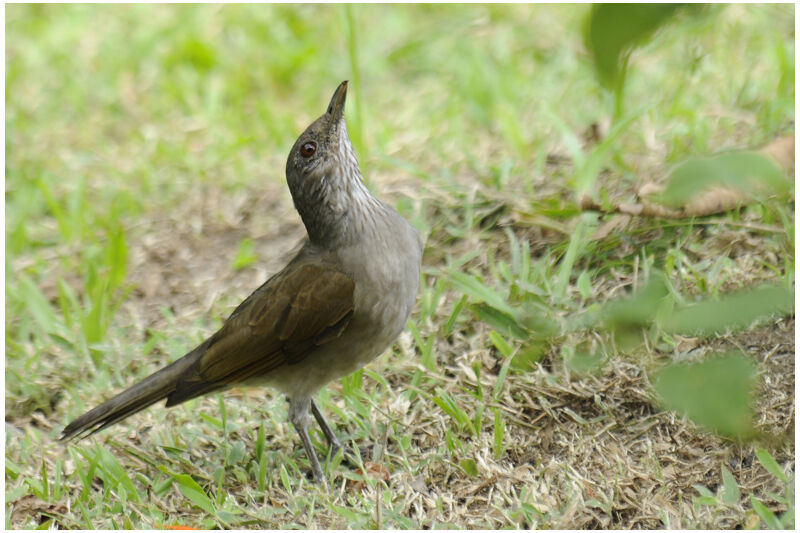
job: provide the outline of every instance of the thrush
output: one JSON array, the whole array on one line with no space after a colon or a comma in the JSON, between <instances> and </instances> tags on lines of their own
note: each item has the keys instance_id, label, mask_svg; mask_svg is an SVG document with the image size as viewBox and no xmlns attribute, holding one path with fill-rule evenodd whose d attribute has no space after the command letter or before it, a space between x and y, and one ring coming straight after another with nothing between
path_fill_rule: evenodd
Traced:
<instances>
[{"instance_id":1,"label":"thrush","mask_svg":"<svg viewBox=\"0 0 800 533\"><path fill-rule=\"evenodd\" d=\"M324 483L324 474L308 434L311 411L334 453L342 446L313 400L313 395L329 382L352 373L382 353L404 329L416 299L423 246L417 231L390 206L374 197L365 186L344 118L347 80L337 88L326 111L302 133L292 147L286 165L286 178L294 203L308 234L301 248L287 266L265 282L236 307L220 329L186 355L72 421L63 430L61 440L88 435L108 427L163 399L167 408L200 396L235 386L270 386L285 394L289 402L288 417L301 438L315 481Z\"/></svg>"}]
</instances>

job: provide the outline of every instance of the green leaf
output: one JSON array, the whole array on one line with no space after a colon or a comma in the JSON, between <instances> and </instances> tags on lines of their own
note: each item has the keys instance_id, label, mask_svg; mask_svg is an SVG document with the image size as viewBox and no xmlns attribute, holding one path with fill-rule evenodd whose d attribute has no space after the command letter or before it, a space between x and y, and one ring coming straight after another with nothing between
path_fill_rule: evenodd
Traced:
<instances>
[{"instance_id":1,"label":"green leaf","mask_svg":"<svg viewBox=\"0 0 800 533\"><path fill-rule=\"evenodd\" d=\"M579 276L576 282L576 286L581 296L584 300L591 298L592 294L591 278L588 272L584 270Z\"/></svg>"},{"instance_id":2,"label":"green leaf","mask_svg":"<svg viewBox=\"0 0 800 533\"><path fill-rule=\"evenodd\" d=\"M431 341L434 336L430 336L427 340L423 338L414 320L409 320L406 326L422 356L421 361L422 365L429 370L434 370L435 364L435 360L432 356L432 345Z\"/></svg>"},{"instance_id":3,"label":"green leaf","mask_svg":"<svg viewBox=\"0 0 800 533\"><path fill-rule=\"evenodd\" d=\"M108 239L108 244L105 249L106 253L106 261L109 266L108 278L110 287L114 288L118 287L124 282L127 272L128 250L126 242L124 229L121 225L117 225L113 230L109 230L107 235Z\"/></svg>"},{"instance_id":4,"label":"green leaf","mask_svg":"<svg viewBox=\"0 0 800 533\"><path fill-rule=\"evenodd\" d=\"M729 470L723 465L721 467L721 471L724 491L723 489L722 498L725 503L732 505L738 503L741 495L737 482Z\"/></svg>"},{"instance_id":5,"label":"green leaf","mask_svg":"<svg viewBox=\"0 0 800 533\"><path fill-rule=\"evenodd\" d=\"M749 499L754 510L770 529L783 529L780 522L771 510L753 496L751 495Z\"/></svg>"},{"instance_id":6,"label":"green leaf","mask_svg":"<svg viewBox=\"0 0 800 533\"><path fill-rule=\"evenodd\" d=\"M28 486L26 483L22 483L13 489L9 489L8 486L6 487L5 502L7 506L12 503L18 500L28 493Z\"/></svg>"},{"instance_id":7,"label":"green leaf","mask_svg":"<svg viewBox=\"0 0 800 533\"><path fill-rule=\"evenodd\" d=\"M471 477L478 477L478 469L475 460L471 459L463 459L459 461L459 465L466 474Z\"/></svg>"},{"instance_id":8,"label":"green leaf","mask_svg":"<svg viewBox=\"0 0 800 533\"><path fill-rule=\"evenodd\" d=\"M104 448L100 448L100 459L99 463L102 469L109 477L105 481L112 481L114 486L122 487L129 496L138 502L141 500L137 491L132 481L125 470L111 453Z\"/></svg>"},{"instance_id":9,"label":"green leaf","mask_svg":"<svg viewBox=\"0 0 800 533\"><path fill-rule=\"evenodd\" d=\"M517 351L512 360L512 368L517 371L528 371L534 368L536 363L542 360L549 346L548 340L532 337Z\"/></svg>"},{"instance_id":10,"label":"green leaf","mask_svg":"<svg viewBox=\"0 0 800 533\"><path fill-rule=\"evenodd\" d=\"M21 468L10 460L11 459L6 458L5 463L5 472L6 476L12 480L16 480L19 476L21 472Z\"/></svg>"},{"instance_id":11,"label":"green leaf","mask_svg":"<svg viewBox=\"0 0 800 533\"><path fill-rule=\"evenodd\" d=\"M164 495L174 483L174 479L171 477L165 477L158 481L153 484L153 492L160 497Z\"/></svg>"},{"instance_id":12,"label":"green leaf","mask_svg":"<svg viewBox=\"0 0 800 533\"><path fill-rule=\"evenodd\" d=\"M292 494L292 484L289 477L288 472L283 463L280 467L279 475L283 486L287 493Z\"/></svg>"},{"instance_id":13,"label":"green leaf","mask_svg":"<svg viewBox=\"0 0 800 533\"><path fill-rule=\"evenodd\" d=\"M266 487L266 479L268 467L268 457L265 453L259 456L258 467L258 486L260 491L264 491Z\"/></svg>"},{"instance_id":14,"label":"green leaf","mask_svg":"<svg viewBox=\"0 0 800 533\"><path fill-rule=\"evenodd\" d=\"M765 449L758 449L756 452L756 456L764 468L783 483L787 483L788 479L777 462L775 460Z\"/></svg>"},{"instance_id":15,"label":"green leaf","mask_svg":"<svg viewBox=\"0 0 800 533\"><path fill-rule=\"evenodd\" d=\"M462 295L458 302L454 305L453 309L442 331L443 334L446 335L450 334L461 311L465 305L467 300L467 295Z\"/></svg>"},{"instance_id":16,"label":"green leaf","mask_svg":"<svg viewBox=\"0 0 800 533\"><path fill-rule=\"evenodd\" d=\"M604 326L612 331L617 336L617 344L623 349L628 349L641 343L641 334L642 330L650 327L662 306L669 303L668 298L669 293L664 277L660 275L652 275L646 286L639 290L636 294L629 298L614 302L604 307L600 316L605 316Z\"/></svg>"},{"instance_id":17,"label":"green leaf","mask_svg":"<svg viewBox=\"0 0 800 533\"><path fill-rule=\"evenodd\" d=\"M505 424L500 410L496 408L493 408L494 420L493 443L493 450L495 458L500 459L504 452L504 446Z\"/></svg>"},{"instance_id":18,"label":"green leaf","mask_svg":"<svg viewBox=\"0 0 800 533\"><path fill-rule=\"evenodd\" d=\"M240 440L236 440L230 450L227 461L228 465L235 465L239 463L243 458L245 454L245 446L244 442Z\"/></svg>"},{"instance_id":19,"label":"green leaf","mask_svg":"<svg viewBox=\"0 0 800 533\"><path fill-rule=\"evenodd\" d=\"M792 183L778 167L770 159L756 152L735 151L708 158L692 158L682 163L671 172L666 189L654 199L670 207L680 207L697 195L715 186L722 186L735 189L747 195L770 194L786 195L791 189Z\"/></svg>"},{"instance_id":20,"label":"green leaf","mask_svg":"<svg viewBox=\"0 0 800 533\"><path fill-rule=\"evenodd\" d=\"M693 484L692 487L694 488L700 493L702 497L707 498L714 498L714 494L708 488L703 485L699 484Z\"/></svg>"},{"instance_id":21,"label":"green leaf","mask_svg":"<svg viewBox=\"0 0 800 533\"><path fill-rule=\"evenodd\" d=\"M508 357L512 355L513 349L500 334L493 330L489 332L489 338L492 343L495 347L504 357Z\"/></svg>"},{"instance_id":22,"label":"green leaf","mask_svg":"<svg viewBox=\"0 0 800 533\"><path fill-rule=\"evenodd\" d=\"M718 500L713 496L708 497L704 496L699 497L694 497L693 500L694 503L709 506L718 506L719 504Z\"/></svg>"},{"instance_id":23,"label":"green leaf","mask_svg":"<svg viewBox=\"0 0 800 533\"><path fill-rule=\"evenodd\" d=\"M579 251L583 249L587 231L587 227L592 223L592 219L596 219L596 215L589 213L584 213L580 218L572 234L567 250L561 259L554 287L555 296L560 299L566 298L566 290L570 280L574 264L579 255Z\"/></svg>"},{"instance_id":24,"label":"green leaf","mask_svg":"<svg viewBox=\"0 0 800 533\"><path fill-rule=\"evenodd\" d=\"M41 468L41 479L42 493L41 498L46 501L50 501L50 483L48 478L48 474L46 466L46 462L42 461Z\"/></svg>"},{"instance_id":25,"label":"green leaf","mask_svg":"<svg viewBox=\"0 0 800 533\"><path fill-rule=\"evenodd\" d=\"M596 4L592 7L585 35L585 45L592 55L601 83L610 88L614 86L620 74L623 58L634 47L644 40L669 19L681 4Z\"/></svg>"},{"instance_id":26,"label":"green leaf","mask_svg":"<svg viewBox=\"0 0 800 533\"><path fill-rule=\"evenodd\" d=\"M165 61L168 66L176 68L183 65L190 66L199 72L205 73L213 68L217 63L217 54L215 48L209 43L197 37L191 36L185 39L181 42L173 45L172 49L167 56Z\"/></svg>"},{"instance_id":27,"label":"green leaf","mask_svg":"<svg viewBox=\"0 0 800 533\"><path fill-rule=\"evenodd\" d=\"M176 473L172 472L162 466L161 470L170 475L177 484L179 489L182 494L196 505L211 515L215 514L214 505L202 488L192 477L186 474Z\"/></svg>"},{"instance_id":28,"label":"green leaf","mask_svg":"<svg viewBox=\"0 0 800 533\"><path fill-rule=\"evenodd\" d=\"M447 274L449 280L455 289L470 296L475 300L479 302L484 302L497 310L510 316L516 319L518 312L516 309L510 306L505 297L496 291L486 286L482 281L475 277L459 271L454 270L450 270Z\"/></svg>"},{"instance_id":29,"label":"green leaf","mask_svg":"<svg viewBox=\"0 0 800 533\"><path fill-rule=\"evenodd\" d=\"M603 366L605 359L601 353L578 350L570 357L565 358L565 363L571 370L581 374L594 372Z\"/></svg>"},{"instance_id":30,"label":"green leaf","mask_svg":"<svg viewBox=\"0 0 800 533\"><path fill-rule=\"evenodd\" d=\"M260 460L265 449L266 443L264 422L262 421L258 429L254 448L255 456L256 460Z\"/></svg>"},{"instance_id":31,"label":"green leaf","mask_svg":"<svg viewBox=\"0 0 800 533\"><path fill-rule=\"evenodd\" d=\"M444 412L448 414L459 427L467 430L470 434L474 435L477 434L470 418L464 410L460 408L454 399L445 391L441 389L437 389L437 394L431 398Z\"/></svg>"},{"instance_id":32,"label":"green leaf","mask_svg":"<svg viewBox=\"0 0 800 533\"><path fill-rule=\"evenodd\" d=\"M515 338L521 340L528 338L529 334L518 322L514 317L495 308L486 304L475 304L470 306L470 310L475 314L477 318L496 330L504 334Z\"/></svg>"},{"instance_id":33,"label":"green leaf","mask_svg":"<svg viewBox=\"0 0 800 533\"><path fill-rule=\"evenodd\" d=\"M258 258L254 251L254 242L249 238L245 238L240 241L236 256L235 257L233 263L233 268L236 270L240 270L256 262Z\"/></svg>"},{"instance_id":34,"label":"green leaf","mask_svg":"<svg viewBox=\"0 0 800 533\"><path fill-rule=\"evenodd\" d=\"M510 367L514 359L508 358L502 365L497 377L493 391L492 398L497 401L501 392Z\"/></svg>"},{"instance_id":35,"label":"green leaf","mask_svg":"<svg viewBox=\"0 0 800 533\"><path fill-rule=\"evenodd\" d=\"M664 329L673 333L693 335L707 335L733 328L744 328L750 326L756 319L776 313L787 314L792 312L794 307L794 293L782 286L770 286L725 295L717 301L710 300L695 304L675 312L664 321Z\"/></svg>"},{"instance_id":36,"label":"green leaf","mask_svg":"<svg viewBox=\"0 0 800 533\"><path fill-rule=\"evenodd\" d=\"M664 407L674 410L687 416L697 423L708 427L722 434L744 438L753 436L752 417L753 393L755 382L755 369L752 363L741 355L732 353L715 357L699 363L680 363L669 365L658 372L655 377L654 385Z\"/></svg>"},{"instance_id":37,"label":"green leaf","mask_svg":"<svg viewBox=\"0 0 800 533\"><path fill-rule=\"evenodd\" d=\"M53 308L35 284L28 278L23 276L18 280L20 291L21 299L26 302L27 310L31 315L39 326L47 333L61 333L65 330L60 323L56 314Z\"/></svg>"}]
</instances>

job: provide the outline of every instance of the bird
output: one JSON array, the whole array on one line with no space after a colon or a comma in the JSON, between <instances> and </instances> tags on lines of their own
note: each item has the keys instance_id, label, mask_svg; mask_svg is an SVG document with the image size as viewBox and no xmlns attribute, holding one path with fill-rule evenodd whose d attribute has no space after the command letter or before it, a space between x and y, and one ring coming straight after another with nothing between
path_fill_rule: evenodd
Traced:
<instances>
[{"instance_id":1,"label":"bird","mask_svg":"<svg viewBox=\"0 0 800 533\"><path fill-rule=\"evenodd\" d=\"M238 386L270 386L285 395L288 401L288 418L299 435L316 483L327 484L308 433L312 413L328 442L332 455L343 447L312 398L326 384L356 371L386 350L405 328L417 298L423 249L419 233L391 206L375 197L364 184L363 176L347 130L344 112L348 84L346 80L337 87L325 112L298 137L288 156L285 172L290 193L307 233L298 252L283 269L276 273L239 304L216 332L180 358L70 422L63 430L59 440L82 438L113 425L163 399L167 408L200 396Z\"/></svg>"}]
</instances>

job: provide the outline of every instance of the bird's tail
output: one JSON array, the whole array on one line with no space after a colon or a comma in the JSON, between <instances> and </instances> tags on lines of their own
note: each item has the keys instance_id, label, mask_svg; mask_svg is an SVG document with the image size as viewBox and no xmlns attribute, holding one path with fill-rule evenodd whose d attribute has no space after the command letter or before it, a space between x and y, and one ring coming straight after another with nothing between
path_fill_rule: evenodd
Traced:
<instances>
[{"instance_id":1,"label":"bird's tail","mask_svg":"<svg viewBox=\"0 0 800 533\"><path fill-rule=\"evenodd\" d=\"M62 441L77 437L82 438L114 424L170 395L175 389L181 377L196 361L205 352L205 342L190 353L144 379L140 382L75 419L64 428L60 437Z\"/></svg>"}]
</instances>

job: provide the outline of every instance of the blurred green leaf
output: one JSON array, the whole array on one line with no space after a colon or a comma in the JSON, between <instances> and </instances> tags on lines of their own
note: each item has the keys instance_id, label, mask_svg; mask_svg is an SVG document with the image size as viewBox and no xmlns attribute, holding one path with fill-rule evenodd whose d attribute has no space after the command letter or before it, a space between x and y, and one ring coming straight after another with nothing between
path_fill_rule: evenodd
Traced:
<instances>
[{"instance_id":1,"label":"blurred green leaf","mask_svg":"<svg viewBox=\"0 0 800 533\"><path fill-rule=\"evenodd\" d=\"M574 228L569 244L558 268L558 272L553 289L553 296L559 299L564 299L567 295L566 293L572 274L573 267L580 253L584 252L588 228L592 226L596 220L596 215L592 213L584 213Z\"/></svg>"},{"instance_id":2,"label":"blurred green leaf","mask_svg":"<svg viewBox=\"0 0 800 533\"><path fill-rule=\"evenodd\" d=\"M623 67L622 63L630 50L644 40L669 19L677 9L684 4L596 4L592 6L585 35L585 45L592 55L601 83L610 88L615 85Z\"/></svg>"},{"instance_id":3,"label":"blurred green leaf","mask_svg":"<svg viewBox=\"0 0 800 533\"><path fill-rule=\"evenodd\" d=\"M750 495L750 501L753 508L758 515L770 529L783 529L782 525L773 512L768 507L758 500L752 495Z\"/></svg>"},{"instance_id":4,"label":"blurred green leaf","mask_svg":"<svg viewBox=\"0 0 800 533\"><path fill-rule=\"evenodd\" d=\"M282 485L288 494L293 494L291 481L285 466L283 463L280 467L280 472L279 472Z\"/></svg>"},{"instance_id":5,"label":"blurred green leaf","mask_svg":"<svg viewBox=\"0 0 800 533\"><path fill-rule=\"evenodd\" d=\"M56 334L63 335L67 333L66 330L49 302L34 283L28 277L20 276L18 283L18 287L20 290L20 299L26 302L27 306L27 311L43 331L49 334Z\"/></svg>"},{"instance_id":6,"label":"blurred green leaf","mask_svg":"<svg viewBox=\"0 0 800 533\"><path fill-rule=\"evenodd\" d=\"M536 337L532 337L517 352L513 357L511 365L514 370L521 371L527 371L532 369L537 362L541 361L550 345L549 340Z\"/></svg>"},{"instance_id":7,"label":"blurred green leaf","mask_svg":"<svg viewBox=\"0 0 800 533\"><path fill-rule=\"evenodd\" d=\"M100 471L106 474L103 478L110 486L118 489L122 487L129 497L136 501L141 501L140 497L126 470L122 467L114 456L107 449L98 447Z\"/></svg>"},{"instance_id":8,"label":"blurred green leaf","mask_svg":"<svg viewBox=\"0 0 800 533\"><path fill-rule=\"evenodd\" d=\"M661 300L668 295L667 286L662 276L654 274L645 286L629 298L612 303L606 309L607 322L610 326L629 325L647 327L656 315L658 306Z\"/></svg>"},{"instance_id":9,"label":"blurred green leaf","mask_svg":"<svg viewBox=\"0 0 800 533\"><path fill-rule=\"evenodd\" d=\"M170 471L166 468L162 466L161 470L170 475L177 484L180 491L183 495L203 510L211 515L215 515L215 509L213 504L200 485L190 476L186 474L175 473Z\"/></svg>"},{"instance_id":10,"label":"blurred green leaf","mask_svg":"<svg viewBox=\"0 0 800 533\"><path fill-rule=\"evenodd\" d=\"M470 296L479 302L484 302L501 312L515 319L518 314L517 310L510 306L505 297L500 293L485 285L482 281L475 277L456 270L450 270L447 274L449 280L454 287L461 292Z\"/></svg>"},{"instance_id":11,"label":"blurred green leaf","mask_svg":"<svg viewBox=\"0 0 800 533\"><path fill-rule=\"evenodd\" d=\"M592 148L586 157L576 159L576 171L572 181L576 193L588 192L594 188L600 173L619 147L619 141L637 119L650 109L651 104L646 104L623 116L620 110L612 128L598 144Z\"/></svg>"},{"instance_id":12,"label":"blurred green leaf","mask_svg":"<svg viewBox=\"0 0 800 533\"><path fill-rule=\"evenodd\" d=\"M498 400L504 384L508 374L508 371L514 359L507 359L501 366L500 370L498 374L493 391L492 398L496 401Z\"/></svg>"},{"instance_id":13,"label":"blurred green leaf","mask_svg":"<svg viewBox=\"0 0 800 533\"><path fill-rule=\"evenodd\" d=\"M459 465L466 474L471 477L478 477L478 468L476 463L474 459L463 459L459 461Z\"/></svg>"},{"instance_id":14,"label":"blurred green leaf","mask_svg":"<svg viewBox=\"0 0 800 533\"><path fill-rule=\"evenodd\" d=\"M591 298L592 294L591 277L588 272L584 270L579 276L576 282L576 286L580 294L583 299L587 299Z\"/></svg>"},{"instance_id":15,"label":"blurred green leaf","mask_svg":"<svg viewBox=\"0 0 800 533\"><path fill-rule=\"evenodd\" d=\"M217 55L215 49L206 41L196 37L190 37L177 44L170 52L165 61L166 65L173 68L184 64L190 66L199 72L204 73L212 69L217 63Z\"/></svg>"},{"instance_id":16,"label":"blurred green leaf","mask_svg":"<svg viewBox=\"0 0 800 533\"><path fill-rule=\"evenodd\" d=\"M21 470L20 466L14 463L7 457L5 460L5 474L10 480L15 481L19 477Z\"/></svg>"},{"instance_id":17,"label":"blurred green leaf","mask_svg":"<svg viewBox=\"0 0 800 533\"><path fill-rule=\"evenodd\" d=\"M244 442L237 439L233 444L230 450L227 460L227 464L231 465L235 465L239 463L244 457L246 452Z\"/></svg>"},{"instance_id":18,"label":"blurred green leaf","mask_svg":"<svg viewBox=\"0 0 800 533\"><path fill-rule=\"evenodd\" d=\"M436 355L433 347L436 336L430 335L424 338L416 325L415 321L411 320L407 323L407 327L413 338L416 346L420 350L421 356L420 361L425 368L429 370L434 370L436 363Z\"/></svg>"},{"instance_id":19,"label":"blurred green leaf","mask_svg":"<svg viewBox=\"0 0 800 533\"><path fill-rule=\"evenodd\" d=\"M471 434L475 436L476 432L469 415L459 406L454 398L447 392L443 389L437 389L436 395L431 398L444 412L448 414L451 418L461 429L466 430Z\"/></svg>"},{"instance_id":20,"label":"blurred green leaf","mask_svg":"<svg viewBox=\"0 0 800 533\"><path fill-rule=\"evenodd\" d=\"M493 450L495 458L499 459L503 454L505 450L504 442L505 430L505 423L502 414L499 409L493 407L494 420L493 443Z\"/></svg>"},{"instance_id":21,"label":"blurred green leaf","mask_svg":"<svg viewBox=\"0 0 800 533\"><path fill-rule=\"evenodd\" d=\"M700 504L710 506L718 506L719 504L718 500L713 494L713 493L704 487L697 485L692 486L699 491L703 495L699 497L692 497L694 504Z\"/></svg>"},{"instance_id":22,"label":"blurred green leaf","mask_svg":"<svg viewBox=\"0 0 800 533\"><path fill-rule=\"evenodd\" d=\"M737 504L741 496L737 482L729 470L723 465L721 468L721 472L724 491L723 489L722 498L725 503L732 505Z\"/></svg>"},{"instance_id":23,"label":"blurred green leaf","mask_svg":"<svg viewBox=\"0 0 800 533\"><path fill-rule=\"evenodd\" d=\"M738 190L747 196L776 194L783 196L790 192L793 183L769 158L754 152L736 151L705 158L691 158L677 166L671 173L666 188L663 193L653 199L670 207L682 207L695 196L715 186L721 186Z\"/></svg>"},{"instance_id":24,"label":"blurred green leaf","mask_svg":"<svg viewBox=\"0 0 800 533\"><path fill-rule=\"evenodd\" d=\"M679 310L664 320L664 330L681 334L701 334L706 335L732 328L743 328L752 324L756 319L776 313L792 313L794 306L794 296L793 292L781 286L769 286L725 295L717 301L704 301Z\"/></svg>"},{"instance_id":25,"label":"blurred green leaf","mask_svg":"<svg viewBox=\"0 0 800 533\"><path fill-rule=\"evenodd\" d=\"M481 304L470 305L470 309L476 316L476 317L494 329L504 334L521 340L526 339L529 335L527 331L520 326L514 317L487 304Z\"/></svg>"},{"instance_id":26,"label":"blurred green leaf","mask_svg":"<svg viewBox=\"0 0 800 533\"><path fill-rule=\"evenodd\" d=\"M240 270L256 262L258 258L254 251L254 242L249 238L245 238L240 241L236 256L235 257L233 263L233 268L236 270Z\"/></svg>"},{"instance_id":27,"label":"blurred green leaf","mask_svg":"<svg viewBox=\"0 0 800 533\"><path fill-rule=\"evenodd\" d=\"M513 349L502 336L493 330L489 332L489 338L492 343L495 347L504 357L508 357L512 355Z\"/></svg>"},{"instance_id":28,"label":"blurred green leaf","mask_svg":"<svg viewBox=\"0 0 800 533\"><path fill-rule=\"evenodd\" d=\"M7 486L5 497L5 502L7 506L12 503L17 501L28 493L28 488L29 488L26 484L22 484L12 489Z\"/></svg>"},{"instance_id":29,"label":"blurred green leaf","mask_svg":"<svg viewBox=\"0 0 800 533\"><path fill-rule=\"evenodd\" d=\"M578 350L570 357L565 358L566 365L573 371L580 373L591 373L602 367L605 361L604 356L600 353Z\"/></svg>"},{"instance_id":30,"label":"blurred green leaf","mask_svg":"<svg viewBox=\"0 0 800 533\"><path fill-rule=\"evenodd\" d=\"M769 452L763 449L758 449L756 453L757 458L764 468L780 481L784 483L788 483L788 479L778 464Z\"/></svg>"},{"instance_id":31,"label":"blurred green leaf","mask_svg":"<svg viewBox=\"0 0 800 533\"><path fill-rule=\"evenodd\" d=\"M654 385L664 407L685 415L697 423L710 428L724 435L747 438L753 436L752 416L753 412L753 391L755 384L755 367L749 360L740 354L731 353L712 358L698 363L676 363L661 369L655 376Z\"/></svg>"},{"instance_id":32,"label":"blurred green leaf","mask_svg":"<svg viewBox=\"0 0 800 533\"><path fill-rule=\"evenodd\" d=\"M109 287L114 288L121 286L125 279L127 272L128 248L126 242L124 227L120 224L116 224L115 227L107 232L108 239L108 243L105 249L106 253L106 262L109 267Z\"/></svg>"},{"instance_id":33,"label":"blurred green leaf","mask_svg":"<svg viewBox=\"0 0 800 533\"><path fill-rule=\"evenodd\" d=\"M463 295L454 306L448 319L445 325L442 329L442 333L446 336L452 331L458 317L461 311L465 305L467 300L467 295Z\"/></svg>"}]
</instances>

